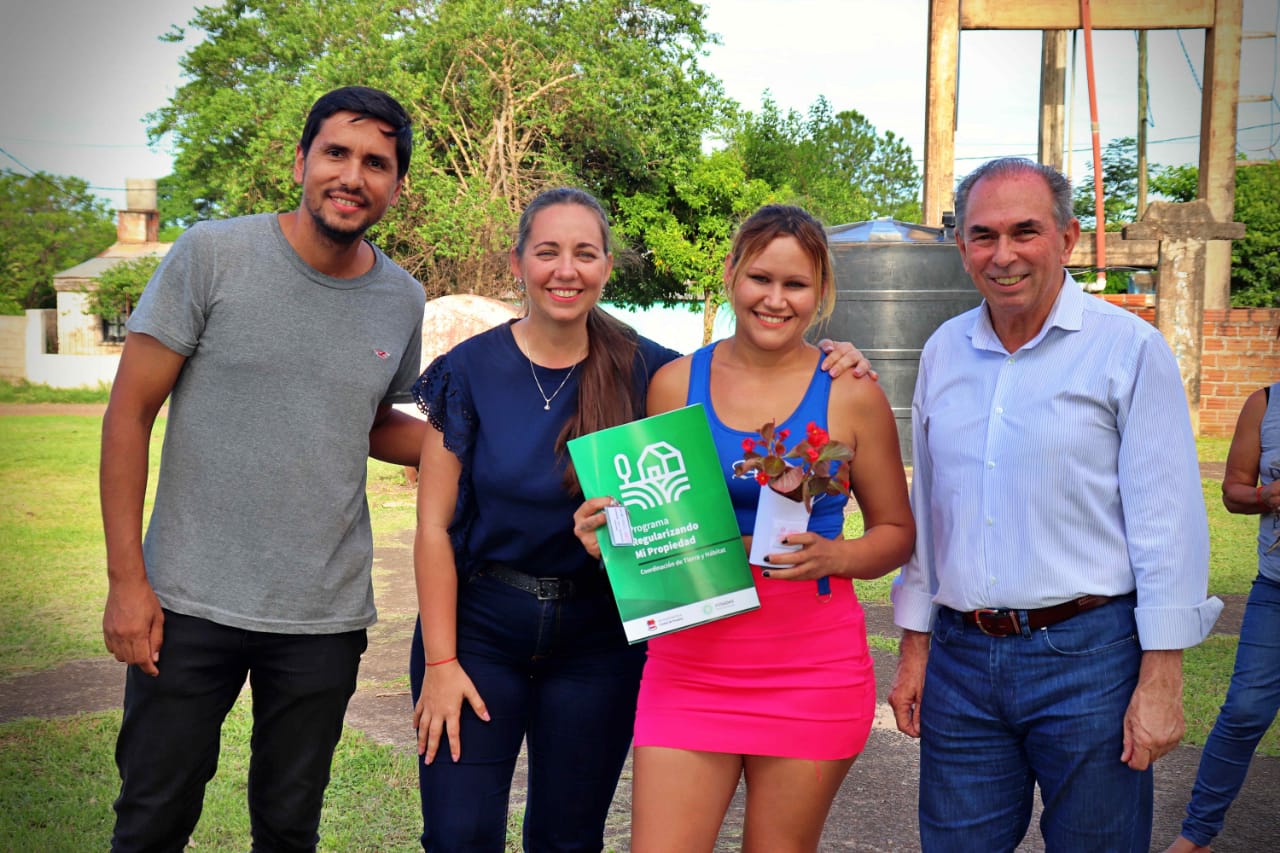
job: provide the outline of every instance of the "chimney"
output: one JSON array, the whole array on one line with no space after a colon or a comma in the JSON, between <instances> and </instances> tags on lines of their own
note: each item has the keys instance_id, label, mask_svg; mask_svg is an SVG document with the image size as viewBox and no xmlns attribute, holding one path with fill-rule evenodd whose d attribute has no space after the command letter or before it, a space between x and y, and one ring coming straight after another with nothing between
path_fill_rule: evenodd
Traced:
<instances>
[{"instance_id":1,"label":"chimney","mask_svg":"<svg viewBox=\"0 0 1280 853\"><path fill-rule=\"evenodd\" d=\"M118 243L151 243L158 242L158 225L157 180L150 178L126 178L126 209L118 211L117 238Z\"/></svg>"}]
</instances>

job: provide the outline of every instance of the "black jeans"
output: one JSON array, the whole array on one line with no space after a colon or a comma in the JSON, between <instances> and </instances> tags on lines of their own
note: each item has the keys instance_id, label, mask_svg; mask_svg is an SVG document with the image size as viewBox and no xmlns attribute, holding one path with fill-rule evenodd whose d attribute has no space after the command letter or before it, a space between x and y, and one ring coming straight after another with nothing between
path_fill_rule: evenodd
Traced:
<instances>
[{"instance_id":1,"label":"black jeans","mask_svg":"<svg viewBox=\"0 0 1280 853\"><path fill-rule=\"evenodd\" d=\"M334 749L340 737L347 703L355 688L359 660L368 643L365 630L325 635L290 635L240 630L166 610L158 677L151 677L132 665L127 674L123 720L116 747L116 760L122 782L112 843L112 851L182 851L201 814L205 785L216 773L222 723L249 676L253 700L253 730L248 785L248 801L254 851L312 851L316 848L321 807Z\"/></svg>"}]
</instances>

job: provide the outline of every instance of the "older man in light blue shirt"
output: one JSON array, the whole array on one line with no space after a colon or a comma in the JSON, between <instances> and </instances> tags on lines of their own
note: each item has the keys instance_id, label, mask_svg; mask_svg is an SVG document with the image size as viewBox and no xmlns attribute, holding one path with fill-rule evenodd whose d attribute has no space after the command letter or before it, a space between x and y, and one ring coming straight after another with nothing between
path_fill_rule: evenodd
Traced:
<instances>
[{"instance_id":1,"label":"older man in light blue shirt","mask_svg":"<svg viewBox=\"0 0 1280 853\"><path fill-rule=\"evenodd\" d=\"M896 622L904 630L898 672L890 698L901 731L921 739L920 822L923 850L1014 850L1027 831L1036 783L1045 801L1041 828L1048 850L1147 851L1151 837L1152 762L1176 746L1183 732L1181 650L1204 639L1222 606L1207 596L1208 535L1194 441L1176 361L1157 330L1131 314L1083 293L1063 268L1081 231L1071 212L1070 185L1057 171L1018 158L989 162L966 178L957 190L957 247L984 303L940 327L924 348L913 404L914 464L912 498L918 532L916 551L892 590Z\"/></svg>"}]
</instances>

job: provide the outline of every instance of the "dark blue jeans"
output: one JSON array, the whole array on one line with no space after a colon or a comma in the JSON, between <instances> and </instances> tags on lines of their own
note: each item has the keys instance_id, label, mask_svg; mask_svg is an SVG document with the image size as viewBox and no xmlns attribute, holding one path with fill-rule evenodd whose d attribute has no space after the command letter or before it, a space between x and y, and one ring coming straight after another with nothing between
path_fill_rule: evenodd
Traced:
<instances>
[{"instance_id":1,"label":"dark blue jeans","mask_svg":"<svg viewBox=\"0 0 1280 853\"><path fill-rule=\"evenodd\" d=\"M431 853L500 853L504 850L510 788L522 741L527 740L529 771L523 831L525 851L601 851L605 821L631 740L639 680L644 658L643 647L626 644L614 601L607 590L559 601L544 601L490 577L479 577L459 588L457 651L459 660L485 702L492 720L483 723L464 702L461 721L461 761L453 763L444 737L436 760L429 766L418 761L424 825L422 847ZM416 704L425 672L420 624L415 632L410 665L412 693Z\"/></svg>"},{"instance_id":2,"label":"dark blue jeans","mask_svg":"<svg viewBox=\"0 0 1280 853\"><path fill-rule=\"evenodd\" d=\"M1113 853L1149 851L1154 783L1151 771L1136 772L1121 763L1124 715L1137 681L1141 656L1130 596L1073 617L1054 626L1009 637L990 637L961 621L957 613L942 608L934 626L921 705L920 827L923 851L1013 851L1029 827L1035 785L1039 783L1044 807L1040 824L1047 851Z\"/></svg>"},{"instance_id":3,"label":"dark blue jeans","mask_svg":"<svg viewBox=\"0 0 1280 853\"><path fill-rule=\"evenodd\" d=\"M1208 846L1222 829L1227 811L1244 783L1254 751L1280 709L1280 584L1259 575L1255 580L1249 596L1241 629L1234 671L1225 701L1204 747L1192 795L1182 827L1182 835L1201 846Z\"/></svg>"},{"instance_id":4,"label":"dark blue jeans","mask_svg":"<svg viewBox=\"0 0 1280 853\"><path fill-rule=\"evenodd\" d=\"M367 642L365 630L326 635L289 635L241 630L166 610L158 677L151 677L132 665L127 672L123 720L116 747L116 760L122 782L112 843L112 851L182 851L201 814L205 786L217 770L221 725L249 676L252 693L253 727L248 784L248 803L254 851L315 851L322 803L348 700L354 691L359 661Z\"/></svg>"}]
</instances>

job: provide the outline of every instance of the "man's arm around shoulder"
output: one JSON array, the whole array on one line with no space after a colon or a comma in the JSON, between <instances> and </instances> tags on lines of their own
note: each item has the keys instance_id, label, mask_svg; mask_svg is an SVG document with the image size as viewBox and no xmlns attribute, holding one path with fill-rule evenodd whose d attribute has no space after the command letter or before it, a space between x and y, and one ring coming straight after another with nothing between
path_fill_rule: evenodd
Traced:
<instances>
[{"instance_id":1,"label":"man's arm around shoulder","mask_svg":"<svg viewBox=\"0 0 1280 853\"><path fill-rule=\"evenodd\" d=\"M369 435L369 456L382 461L413 468L419 464L427 425L426 421L395 409L386 403L378 407Z\"/></svg>"},{"instance_id":2,"label":"man's arm around shoulder","mask_svg":"<svg viewBox=\"0 0 1280 853\"><path fill-rule=\"evenodd\" d=\"M138 665L148 674L157 675L160 648L163 642L163 615L160 604L148 580L142 550L142 513L148 474L149 445L155 418L173 387L186 359L149 335L131 332L127 337L103 422L100 469L100 495L106 545L109 588L103 619L104 640L108 650L121 662Z\"/></svg>"}]
</instances>

